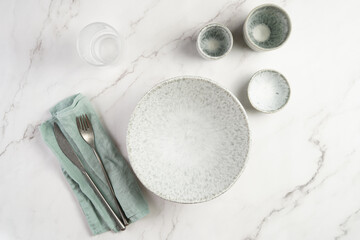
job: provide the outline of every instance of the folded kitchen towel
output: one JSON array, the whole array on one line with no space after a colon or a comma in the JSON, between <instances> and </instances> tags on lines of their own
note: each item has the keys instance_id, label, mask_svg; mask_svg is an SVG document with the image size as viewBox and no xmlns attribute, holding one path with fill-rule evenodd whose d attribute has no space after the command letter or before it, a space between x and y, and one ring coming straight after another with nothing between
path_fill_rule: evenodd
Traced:
<instances>
[{"instance_id":1,"label":"folded kitchen towel","mask_svg":"<svg viewBox=\"0 0 360 240\"><path fill-rule=\"evenodd\" d=\"M116 196L126 215L131 223L143 217L149 212L147 204L143 197L135 176L127 163L118 150L106 131L101 124L99 119L87 98L80 94L77 94L62 101L52 108L50 111L52 118L41 125L40 130L43 139L56 156L60 163L64 176L69 183L81 206L93 234L98 234L109 230L118 231L114 222L80 171L63 153L59 147L55 138L53 130L53 126L54 122L58 123L61 129L82 162L86 170L114 211L119 215L99 163L90 147L82 138L77 128L76 121L76 117L83 114L87 114L93 126L95 137L95 142L96 148L104 164L114 189Z\"/></svg>"}]
</instances>

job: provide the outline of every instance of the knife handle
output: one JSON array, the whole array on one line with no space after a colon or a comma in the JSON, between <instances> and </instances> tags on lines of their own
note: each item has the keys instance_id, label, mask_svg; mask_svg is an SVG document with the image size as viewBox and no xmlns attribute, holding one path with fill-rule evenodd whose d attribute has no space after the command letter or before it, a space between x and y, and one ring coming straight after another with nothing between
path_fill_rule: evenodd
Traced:
<instances>
[{"instance_id":1,"label":"knife handle","mask_svg":"<svg viewBox=\"0 0 360 240\"><path fill-rule=\"evenodd\" d=\"M86 171L83 172L83 173L86 178L90 184L90 185L105 207L108 212L111 216L115 222L116 224L120 229L122 231L126 229L125 225L124 225L112 209L100 191L90 177Z\"/></svg>"}]
</instances>

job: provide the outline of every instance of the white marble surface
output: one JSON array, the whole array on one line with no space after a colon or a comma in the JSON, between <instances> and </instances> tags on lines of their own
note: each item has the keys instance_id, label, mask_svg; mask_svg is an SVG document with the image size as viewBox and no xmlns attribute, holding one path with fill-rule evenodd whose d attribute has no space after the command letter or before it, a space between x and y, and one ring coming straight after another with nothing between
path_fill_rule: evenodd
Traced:
<instances>
[{"instance_id":1,"label":"white marble surface","mask_svg":"<svg viewBox=\"0 0 360 240\"><path fill-rule=\"evenodd\" d=\"M210 202L193 205L184 205L167 202L144 190L151 209L151 214L119 234L105 233L91 239L293 239L360 239L360 67L360 13L360 2L356 0L339 1L331 0L280 0L270 1L285 8L291 16L293 28L289 41L280 49L265 53L256 53L245 47L241 35L241 26L250 10L265 1L170 0L95 1L3 0L0 4L1 21L0 50L0 239L89 239L90 233L79 207L61 173L58 162L42 141L38 129L39 124L49 117L48 109L60 100L79 91L89 96L125 156L125 137L128 119L138 100L153 85L168 78L180 75L196 75L211 78L235 93L247 110L252 132L252 146L247 166L241 177L227 193ZM93 21L104 21L116 27L125 37L126 50L120 64L114 67L98 68L86 64L78 58L75 46L76 36L82 27ZM246 95L247 82L253 73L261 68L273 68L284 74L291 84L292 94L288 105L278 113L268 116L250 108ZM234 48L225 58L217 61L207 61L198 56L194 41L198 29L208 22L224 23L234 32Z\"/></svg>"}]
</instances>

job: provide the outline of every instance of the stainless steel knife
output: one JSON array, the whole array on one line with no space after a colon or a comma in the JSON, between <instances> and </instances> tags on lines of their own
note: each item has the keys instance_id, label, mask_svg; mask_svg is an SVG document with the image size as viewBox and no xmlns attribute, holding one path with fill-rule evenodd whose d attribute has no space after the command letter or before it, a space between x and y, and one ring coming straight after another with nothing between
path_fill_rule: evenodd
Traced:
<instances>
[{"instance_id":1,"label":"stainless steel knife","mask_svg":"<svg viewBox=\"0 0 360 240\"><path fill-rule=\"evenodd\" d=\"M54 123L54 132L56 140L60 148L65 155L82 173L85 177L89 184L92 188L101 201L111 217L113 218L117 226L120 230L125 230L126 228L125 226L118 217L112 209L100 191L90 177L86 171L80 160L74 151L72 147L62 132L57 123Z\"/></svg>"}]
</instances>

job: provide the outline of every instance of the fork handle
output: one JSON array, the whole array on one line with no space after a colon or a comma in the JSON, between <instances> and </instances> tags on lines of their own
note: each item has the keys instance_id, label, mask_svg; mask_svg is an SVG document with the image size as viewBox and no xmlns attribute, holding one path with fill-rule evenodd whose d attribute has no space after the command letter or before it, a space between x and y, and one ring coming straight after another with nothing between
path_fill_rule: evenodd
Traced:
<instances>
[{"instance_id":1,"label":"fork handle","mask_svg":"<svg viewBox=\"0 0 360 240\"><path fill-rule=\"evenodd\" d=\"M83 173L90 185L105 207L108 212L116 223L117 227L119 227L121 231L125 230L126 228L125 226L118 217L112 209L100 191L90 177L86 171L83 172Z\"/></svg>"},{"instance_id":2,"label":"fork handle","mask_svg":"<svg viewBox=\"0 0 360 240\"><path fill-rule=\"evenodd\" d=\"M106 179L108 186L110 190L115 203L118 211L119 211L120 215L120 217L125 226L126 226L129 224L127 220L126 216L121 206L116 197L115 193L108 175L106 170L100 157L97 152L95 148L92 148L94 154L98 160L102 169L104 175Z\"/></svg>"}]
</instances>

